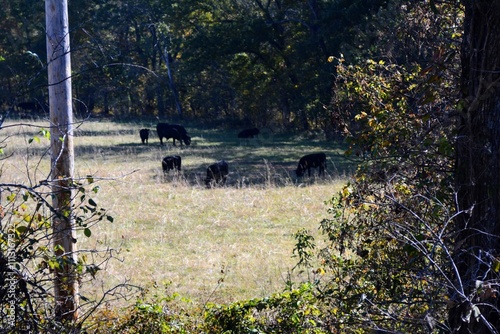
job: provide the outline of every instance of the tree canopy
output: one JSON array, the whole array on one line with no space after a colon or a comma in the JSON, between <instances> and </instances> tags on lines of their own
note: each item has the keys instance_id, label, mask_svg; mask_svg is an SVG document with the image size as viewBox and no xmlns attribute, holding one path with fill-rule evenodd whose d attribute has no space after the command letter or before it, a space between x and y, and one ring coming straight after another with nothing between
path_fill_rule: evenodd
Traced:
<instances>
[{"instance_id":1,"label":"tree canopy","mask_svg":"<svg viewBox=\"0 0 500 334\"><path fill-rule=\"evenodd\" d=\"M324 107L329 104L335 66L327 61L330 55L339 56L343 47L349 43L353 57L362 58L361 46L350 42L360 36L358 26L367 24L370 18L387 6L386 1L323 1L311 0L302 2L249 0L241 1L200 1L166 2L149 0L128 2L116 1L73 1L69 8L73 50L72 55L75 109L80 117L89 113L117 117L171 117L182 116L201 119L220 119L264 125L284 126L304 129L313 128L325 128L328 124L328 114ZM2 80L1 102L4 109L15 107L24 113L41 112L46 103L44 62L39 60L44 48L43 9L39 3L24 9L24 4L16 1L8 1L0 24L11 33L2 35L0 45ZM361 38L355 43L371 43ZM33 102L37 105L20 104Z\"/></svg>"}]
</instances>

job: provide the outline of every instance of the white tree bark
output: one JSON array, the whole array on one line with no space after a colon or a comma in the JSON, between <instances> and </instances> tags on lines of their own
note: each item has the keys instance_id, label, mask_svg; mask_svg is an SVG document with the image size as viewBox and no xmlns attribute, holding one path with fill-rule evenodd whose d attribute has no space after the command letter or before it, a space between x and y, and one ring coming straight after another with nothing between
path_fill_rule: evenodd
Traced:
<instances>
[{"instance_id":1,"label":"white tree bark","mask_svg":"<svg viewBox=\"0 0 500 334\"><path fill-rule=\"evenodd\" d=\"M75 321L78 317L79 300L78 296L79 288L75 268L76 260L76 234L73 213L73 188L74 166L73 129L70 48L68 10L67 0L46 0L45 3L49 96L51 131L51 174L53 197L53 205L58 213L53 219L53 244L61 266L56 270L54 287L55 291L56 317L62 321Z\"/></svg>"}]
</instances>

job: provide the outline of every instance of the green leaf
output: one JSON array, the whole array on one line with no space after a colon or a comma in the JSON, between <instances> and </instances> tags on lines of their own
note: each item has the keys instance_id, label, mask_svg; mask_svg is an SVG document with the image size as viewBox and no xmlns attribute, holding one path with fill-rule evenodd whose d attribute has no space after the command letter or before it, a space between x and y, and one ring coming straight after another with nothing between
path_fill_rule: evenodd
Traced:
<instances>
[{"instance_id":1,"label":"green leaf","mask_svg":"<svg viewBox=\"0 0 500 334\"><path fill-rule=\"evenodd\" d=\"M52 269L60 270L58 269L60 269L60 265L58 261L53 259L52 259L48 261L48 266Z\"/></svg>"},{"instance_id":2,"label":"green leaf","mask_svg":"<svg viewBox=\"0 0 500 334\"><path fill-rule=\"evenodd\" d=\"M92 206L97 206L97 205L93 199L89 198L88 203Z\"/></svg>"},{"instance_id":3,"label":"green leaf","mask_svg":"<svg viewBox=\"0 0 500 334\"><path fill-rule=\"evenodd\" d=\"M16 228L16 232L20 235L26 232L27 228L26 226L19 226Z\"/></svg>"},{"instance_id":4,"label":"green leaf","mask_svg":"<svg viewBox=\"0 0 500 334\"><path fill-rule=\"evenodd\" d=\"M62 245L58 244L54 246L54 252L56 252L60 251L64 252L64 249Z\"/></svg>"},{"instance_id":5,"label":"green leaf","mask_svg":"<svg viewBox=\"0 0 500 334\"><path fill-rule=\"evenodd\" d=\"M91 235L91 230L89 228L85 228L84 230L84 234L86 237L90 237Z\"/></svg>"},{"instance_id":6,"label":"green leaf","mask_svg":"<svg viewBox=\"0 0 500 334\"><path fill-rule=\"evenodd\" d=\"M45 138L49 140L50 140L50 131L49 131L45 129L41 129L39 133Z\"/></svg>"},{"instance_id":7,"label":"green leaf","mask_svg":"<svg viewBox=\"0 0 500 334\"><path fill-rule=\"evenodd\" d=\"M499 259L495 259L493 263L493 271L497 273L498 272L500 271L500 261Z\"/></svg>"},{"instance_id":8,"label":"green leaf","mask_svg":"<svg viewBox=\"0 0 500 334\"><path fill-rule=\"evenodd\" d=\"M106 217L108 221L113 222L114 222L114 218L113 217L108 215L107 217Z\"/></svg>"}]
</instances>

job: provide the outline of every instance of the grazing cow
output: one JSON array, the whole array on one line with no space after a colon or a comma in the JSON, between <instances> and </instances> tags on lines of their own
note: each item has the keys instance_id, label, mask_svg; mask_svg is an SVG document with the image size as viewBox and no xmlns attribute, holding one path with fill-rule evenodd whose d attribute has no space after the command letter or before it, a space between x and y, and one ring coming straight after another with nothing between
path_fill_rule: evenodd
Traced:
<instances>
[{"instance_id":1,"label":"grazing cow","mask_svg":"<svg viewBox=\"0 0 500 334\"><path fill-rule=\"evenodd\" d=\"M143 144L148 144L148 142L150 131L149 129L141 129L139 132L142 143Z\"/></svg>"},{"instance_id":2,"label":"grazing cow","mask_svg":"<svg viewBox=\"0 0 500 334\"><path fill-rule=\"evenodd\" d=\"M184 127L180 125L177 125L165 123L158 123L156 128L160 141L161 145L163 145L163 138L167 139L173 138L173 144L175 147L175 140L181 141L182 146L183 142L187 145L190 145L191 141L191 137L188 136L186 131Z\"/></svg>"},{"instance_id":3,"label":"grazing cow","mask_svg":"<svg viewBox=\"0 0 500 334\"><path fill-rule=\"evenodd\" d=\"M260 132L260 130L256 128L250 128L252 129L247 129L243 130L238 134L238 138L253 138L259 134Z\"/></svg>"},{"instance_id":4,"label":"grazing cow","mask_svg":"<svg viewBox=\"0 0 500 334\"><path fill-rule=\"evenodd\" d=\"M215 184L219 184L224 185L226 181L228 173L228 165L226 161L222 160L210 165L207 169L207 176L205 180L206 186L209 188Z\"/></svg>"},{"instance_id":5,"label":"grazing cow","mask_svg":"<svg viewBox=\"0 0 500 334\"><path fill-rule=\"evenodd\" d=\"M324 172L326 168L326 155L323 153L314 153L316 154L311 154L303 156L299 161L298 168L297 166L296 173L297 177L302 177L306 169L308 172L308 176L311 176L311 168L319 167L319 171L318 175L321 176Z\"/></svg>"},{"instance_id":6,"label":"grazing cow","mask_svg":"<svg viewBox=\"0 0 500 334\"><path fill-rule=\"evenodd\" d=\"M175 170L180 171L181 169L181 157L177 155L175 156L169 156L165 157L162 161L162 166L163 172L167 173L171 170Z\"/></svg>"}]
</instances>

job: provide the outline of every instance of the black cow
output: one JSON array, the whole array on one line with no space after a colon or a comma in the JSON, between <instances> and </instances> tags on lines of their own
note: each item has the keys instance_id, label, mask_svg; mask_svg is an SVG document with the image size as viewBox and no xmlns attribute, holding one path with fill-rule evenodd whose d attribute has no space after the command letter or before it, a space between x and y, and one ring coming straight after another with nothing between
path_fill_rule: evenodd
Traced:
<instances>
[{"instance_id":1,"label":"black cow","mask_svg":"<svg viewBox=\"0 0 500 334\"><path fill-rule=\"evenodd\" d=\"M222 160L210 165L207 169L207 176L205 180L206 186L210 188L211 186L215 184L219 184L224 185L226 181L228 173L228 165L226 161Z\"/></svg>"},{"instance_id":2,"label":"black cow","mask_svg":"<svg viewBox=\"0 0 500 334\"><path fill-rule=\"evenodd\" d=\"M165 157L162 161L162 166L163 172L167 173L171 170L175 170L180 171L181 169L181 160L182 160L180 156L176 155L177 156L169 156Z\"/></svg>"},{"instance_id":3,"label":"black cow","mask_svg":"<svg viewBox=\"0 0 500 334\"><path fill-rule=\"evenodd\" d=\"M150 131L149 129L141 129L139 132L141 140L143 144L147 144L148 142Z\"/></svg>"},{"instance_id":4,"label":"black cow","mask_svg":"<svg viewBox=\"0 0 500 334\"><path fill-rule=\"evenodd\" d=\"M260 130L256 128L250 128L252 129L247 129L243 130L238 134L238 138L253 138L259 134L260 132Z\"/></svg>"},{"instance_id":5,"label":"black cow","mask_svg":"<svg viewBox=\"0 0 500 334\"><path fill-rule=\"evenodd\" d=\"M190 145L191 141L191 137L188 136L186 131L184 127L180 125L171 124L165 123L158 123L156 128L160 141L161 145L163 145L163 138L167 139L173 138L173 144L175 147L175 140L181 141L182 146L183 142L187 145Z\"/></svg>"},{"instance_id":6,"label":"black cow","mask_svg":"<svg viewBox=\"0 0 500 334\"><path fill-rule=\"evenodd\" d=\"M302 177L306 169L308 172L308 176L311 176L311 168L319 167L319 171L318 175L321 176L324 172L326 168L326 155L323 153L314 153L316 154L311 154L303 156L299 161L298 168L297 166L296 173L297 177Z\"/></svg>"}]
</instances>

